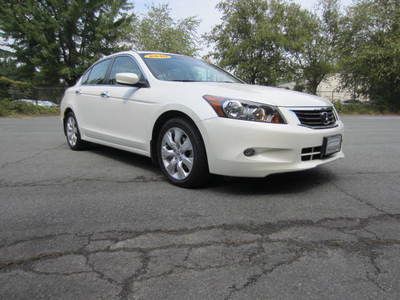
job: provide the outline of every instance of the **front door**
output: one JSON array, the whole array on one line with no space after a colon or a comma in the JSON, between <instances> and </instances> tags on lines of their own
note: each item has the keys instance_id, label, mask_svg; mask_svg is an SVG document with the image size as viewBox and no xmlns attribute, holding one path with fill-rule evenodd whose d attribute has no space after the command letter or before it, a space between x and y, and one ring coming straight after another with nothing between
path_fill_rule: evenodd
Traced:
<instances>
[{"instance_id":1,"label":"front door","mask_svg":"<svg viewBox=\"0 0 400 300\"><path fill-rule=\"evenodd\" d=\"M111 69L107 83L107 87L105 91L107 94L107 100L104 100L106 117L104 122L110 136L107 138L109 142L123 146L133 148L139 152L143 151L148 152L148 139L146 133L146 125L149 119L150 113L154 108L154 103L150 99L151 87L146 87L121 85L116 82L116 73L135 73L143 81L144 77L135 60L130 55L123 55L115 58Z\"/></svg>"}]
</instances>

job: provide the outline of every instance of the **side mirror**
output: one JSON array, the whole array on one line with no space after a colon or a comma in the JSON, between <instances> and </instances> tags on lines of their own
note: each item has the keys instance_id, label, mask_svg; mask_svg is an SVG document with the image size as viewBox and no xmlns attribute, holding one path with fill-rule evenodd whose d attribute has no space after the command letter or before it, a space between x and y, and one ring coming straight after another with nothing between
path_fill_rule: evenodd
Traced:
<instances>
[{"instance_id":1,"label":"side mirror","mask_svg":"<svg viewBox=\"0 0 400 300\"><path fill-rule=\"evenodd\" d=\"M129 85L136 85L139 81L140 80L137 74L133 73L117 73L116 76L116 82L120 84Z\"/></svg>"}]
</instances>

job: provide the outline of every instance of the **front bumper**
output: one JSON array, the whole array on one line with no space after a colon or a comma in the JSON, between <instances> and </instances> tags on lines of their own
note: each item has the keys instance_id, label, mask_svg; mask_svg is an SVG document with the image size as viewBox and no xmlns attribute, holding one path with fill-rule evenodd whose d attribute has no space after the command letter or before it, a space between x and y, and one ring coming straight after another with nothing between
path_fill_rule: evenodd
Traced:
<instances>
[{"instance_id":1,"label":"front bumper","mask_svg":"<svg viewBox=\"0 0 400 300\"><path fill-rule=\"evenodd\" d=\"M205 134L205 141L210 172L214 174L230 176L247 177L264 177L271 174L304 170L313 168L319 165L331 162L344 156L342 151L338 152L327 158L306 161L302 161L301 154L303 148L318 147L322 145L324 137L339 134L343 134L343 125L340 120L337 127L326 129L313 129L301 126L297 124L270 124L216 117L202 121ZM243 154L244 150L249 148L255 149L255 155L248 157Z\"/></svg>"}]
</instances>

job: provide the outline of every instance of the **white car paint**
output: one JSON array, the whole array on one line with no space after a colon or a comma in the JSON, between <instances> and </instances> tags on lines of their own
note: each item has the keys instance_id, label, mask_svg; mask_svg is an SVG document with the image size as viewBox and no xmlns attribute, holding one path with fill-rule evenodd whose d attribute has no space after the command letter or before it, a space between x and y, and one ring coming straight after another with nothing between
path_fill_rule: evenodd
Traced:
<instances>
[{"instance_id":1,"label":"white car paint","mask_svg":"<svg viewBox=\"0 0 400 300\"><path fill-rule=\"evenodd\" d=\"M330 102L319 97L278 88L234 83L190 82L174 82L158 80L150 71L138 53L133 50L108 56L128 55L134 58L147 79L151 87L138 87L115 85L82 85L81 80L74 86L66 90L61 106L62 119L66 110L70 109L75 113L83 140L98 143L151 157L152 134L155 123L162 114L171 111L178 111L184 113L195 123L201 134L205 145L210 173L233 176L262 177L275 173L304 170L344 157L342 150L328 158L309 161L301 161L301 152L302 148L321 146L324 137L343 133L343 125L337 116L336 128L316 129L300 126L300 121L291 109L310 109L332 107ZM213 95L235 99L247 100L277 106L288 124L272 124L231 119L218 117L213 108L201 97L205 95ZM257 154L247 158L242 152L249 148L254 148Z\"/></svg>"}]
</instances>

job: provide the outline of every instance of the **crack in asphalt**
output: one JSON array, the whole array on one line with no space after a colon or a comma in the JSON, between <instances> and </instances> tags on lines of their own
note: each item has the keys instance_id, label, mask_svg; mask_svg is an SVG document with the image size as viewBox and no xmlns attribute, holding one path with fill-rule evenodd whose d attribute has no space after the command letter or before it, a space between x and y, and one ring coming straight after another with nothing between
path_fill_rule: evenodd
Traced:
<instances>
[{"instance_id":1,"label":"crack in asphalt","mask_svg":"<svg viewBox=\"0 0 400 300\"><path fill-rule=\"evenodd\" d=\"M146 273L150 261L150 257L149 257L147 252L143 251L141 253L142 257L141 261L142 265L136 272L129 277L124 280L122 284L122 289L119 295L118 296L122 299L124 300L128 298L128 296L132 293L131 284L137 278Z\"/></svg>"},{"instance_id":2,"label":"crack in asphalt","mask_svg":"<svg viewBox=\"0 0 400 300\"><path fill-rule=\"evenodd\" d=\"M348 176L357 175L376 175L393 174L400 174L400 171L360 171L358 172L347 172L345 173L341 172L337 172L337 175L350 175Z\"/></svg>"},{"instance_id":3,"label":"crack in asphalt","mask_svg":"<svg viewBox=\"0 0 400 300\"><path fill-rule=\"evenodd\" d=\"M9 188L32 187L38 187L61 186L71 184L89 182L99 182L104 183L104 182L121 184L134 183L164 182L165 181L164 177L160 175L161 176L144 176L140 175L132 178L124 179L115 179L102 177L96 178L90 178L76 177L67 179L65 178L58 180L46 180L30 182L16 183L0 183L0 188Z\"/></svg>"},{"instance_id":4,"label":"crack in asphalt","mask_svg":"<svg viewBox=\"0 0 400 300\"><path fill-rule=\"evenodd\" d=\"M260 224L224 224L205 226L201 226L189 228L173 229L159 229L143 231L115 230L99 232L96 234L114 234L115 236L124 235L124 239L117 239L118 241L122 241L134 238L142 235L151 234L162 233L174 235L180 235L194 233L203 230L221 229L226 230L236 230L256 234L262 234L267 235L287 228L301 226L316 226L330 228L362 229L371 221L377 221L385 219L388 215L400 222L400 214L386 214L375 215L363 218L340 217L334 218L323 218L317 221L309 220L296 220L280 221L273 223L268 222ZM356 221L356 225L340 226L329 225L329 222L336 222L339 221ZM92 240L109 240L109 236L102 238L92 238Z\"/></svg>"},{"instance_id":5,"label":"crack in asphalt","mask_svg":"<svg viewBox=\"0 0 400 300\"><path fill-rule=\"evenodd\" d=\"M377 211L385 214L389 216L392 215L392 214L383 209L382 209L363 199L354 195L342 188L337 184L335 182L331 182L331 184L337 188L340 191L358 202L363 204Z\"/></svg>"},{"instance_id":6,"label":"crack in asphalt","mask_svg":"<svg viewBox=\"0 0 400 300\"><path fill-rule=\"evenodd\" d=\"M102 177L66 177L59 179L46 179L38 181L22 182L7 182L3 180L0 180L0 188L38 187L64 186L65 185L86 182L103 182L120 184L139 183L166 182L164 175L160 175L148 176L140 175L135 177L124 179L117 179ZM340 191L361 203L362 203L378 211L388 213L381 209L374 206L370 203L365 201L360 198L353 195L341 188L333 182L331 183ZM11 164L18 163L33 158L42 153L38 153L38 154L32 157L26 158L10 163ZM382 173L386 174L400 174L400 172L383 172ZM381 173L371 172L359 173L362 174L381 174ZM346 173L341 175L358 175L358 173L350 174ZM7 163L0 167L0 169L4 167ZM396 192L398 190L392 189Z\"/></svg>"},{"instance_id":7,"label":"crack in asphalt","mask_svg":"<svg viewBox=\"0 0 400 300\"><path fill-rule=\"evenodd\" d=\"M9 247L22 243L34 241L38 241L43 240L50 239L66 235L70 235L73 233L67 232L63 232L61 233L51 234L40 236L35 236L24 239L14 241L10 243L6 244L0 245L0 249L7 247Z\"/></svg>"},{"instance_id":8,"label":"crack in asphalt","mask_svg":"<svg viewBox=\"0 0 400 300\"><path fill-rule=\"evenodd\" d=\"M362 218L326 218L318 221L298 220L259 224L226 224L185 229L167 230L163 229L146 231L108 231L92 233L62 233L31 238L12 242L0 247L0 252L24 243L41 242L48 240L50 242L56 238L71 236L88 238L87 240L74 249L67 251L40 252L35 255L27 255L21 259L5 261L0 259L0 274L14 270L19 269L36 274L69 276L74 274L93 273L102 279L121 288L119 295L120 299L127 299L130 294L134 293L132 282L142 282L153 278L157 278L185 271L201 271L224 268L234 265L259 265L258 259L266 252L262 243L282 242L288 251L288 256L269 267L262 267L261 271L249 276L244 284L239 286L230 286L226 299L230 298L236 293L252 286L261 278L282 266L291 264L307 254L325 249L341 249L348 253L364 256L375 271L367 273L366 279L375 285L380 291L386 291L377 280L382 271L375 261L379 255L378 249L383 246L400 245L400 240L394 239L381 239L375 232L372 238L366 238L356 232L367 231L365 227L371 222L384 221L391 219L400 220L400 214L385 214ZM124 279L122 283L98 270L95 263L90 262L90 255L101 252L136 252L140 254L141 267L135 272ZM177 237L217 229L235 234L240 239L234 241L225 238L225 232L218 240L204 241L198 241L194 243L170 243L165 245L143 246L132 246L111 249L112 245L139 237L153 235L161 233ZM256 244L256 251L244 255L245 259L239 261L230 261L223 263L200 265L196 261L188 262L194 250L211 246L236 247ZM310 226L343 232L348 234L347 230L352 230L352 235L357 236L357 240L340 240L336 239L312 241L293 240L293 238L271 239L269 235L292 228L304 227ZM89 271L64 271L50 272L34 270L33 263L40 263L50 259L55 259L68 255L81 255L85 258ZM182 261L166 271L152 276L146 276L152 256L153 251L180 248L186 249L186 253ZM86 250L91 243L103 240L111 241L110 245L96 250ZM254 234L254 239L241 239L241 234ZM344 226L339 224L346 221ZM100 234L100 238L95 237Z\"/></svg>"},{"instance_id":9,"label":"crack in asphalt","mask_svg":"<svg viewBox=\"0 0 400 300\"><path fill-rule=\"evenodd\" d=\"M378 266L376 262L376 257L377 259L378 255L374 250L369 249L369 256L368 254L369 263L373 266L374 270L374 272L373 274L369 274L367 271L367 279L371 281L374 284L382 291L386 292L386 290L383 286L379 284L378 279L382 271L380 267Z\"/></svg>"},{"instance_id":10,"label":"crack in asphalt","mask_svg":"<svg viewBox=\"0 0 400 300\"><path fill-rule=\"evenodd\" d=\"M64 143L57 146L52 147L43 149L30 155L23 158L19 159L15 161L7 162L0 165L0 170L7 167L11 165L18 164L25 161L32 159L48 151L56 150L61 148L61 147L65 146L65 143Z\"/></svg>"},{"instance_id":11,"label":"crack in asphalt","mask_svg":"<svg viewBox=\"0 0 400 300\"><path fill-rule=\"evenodd\" d=\"M296 220L280 221L273 223L268 222L260 224L224 224L205 226L200 226L191 228L169 229L160 229L139 231L129 230L111 230L92 233L83 232L79 233L65 232L40 236L31 237L26 239L17 240L6 244L0 245L0 249L17 245L21 243L50 239L62 236L75 235L79 237L87 237L88 241L82 248L86 247L91 242L95 241L110 240L116 242L121 242L141 236L160 233L177 236L211 230L218 229L229 231L237 231L245 233L260 234L264 236L293 227L306 226L312 226L330 229L366 230L365 228L370 222L377 221L382 221L389 217L400 222L400 214L389 214L385 213L378 215L374 215L363 218L340 217L334 218L323 218L317 221L309 220ZM340 226L331 225L330 222L339 222L337 221L348 222L356 221L352 225ZM165 247L157 247L147 248L152 250L176 247L177 245L172 244ZM235 241L223 242L227 244L231 243L235 244ZM95 237L96 233L98 235L105 235L102 237ZM125 248L117 248L116 251ZM183 245L188 247L192 244Z\"/></svg>"},{"instance_id":12,"label":"crack in asphalt","mask_svg":"<svg viewBox=\"0 0 400 300\"><path fill-rule=\"evenodd\" d=\"M97 269L96 268L94 263L90 263L90 260L87 253L81 254L83 253L76 253L84 256L86 260L86 264L92 271L94 273L101 279L105 280L111 284L119 286L121 285L118 281L111 278L107 276L102 272ZM94 253L96 253L95 251Z\"/></svg>"},{"instance_id":13,"label":"crack in asphalt","mask_svg":"<svg viewBox=\"0 0 400 300\"><path fill-rule=\"evenodd\" d=\"M229 294L223 299L227 300L231 298L234 294L246 289L254 285L264 276L270 273L271 273L280 267L285 266L287 266L299 260L303 255L298 255L293 258L289 259L286 261L282 261L273 265L271 268L263 269L260 273L249 276L246 281L241 287L237 287L234 285L228 288L230 289Z\"/></svg>"}]
</instances>

